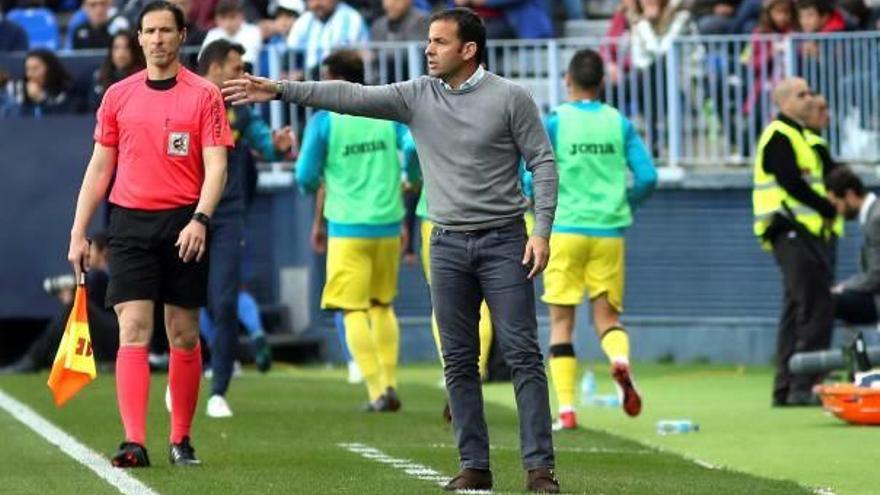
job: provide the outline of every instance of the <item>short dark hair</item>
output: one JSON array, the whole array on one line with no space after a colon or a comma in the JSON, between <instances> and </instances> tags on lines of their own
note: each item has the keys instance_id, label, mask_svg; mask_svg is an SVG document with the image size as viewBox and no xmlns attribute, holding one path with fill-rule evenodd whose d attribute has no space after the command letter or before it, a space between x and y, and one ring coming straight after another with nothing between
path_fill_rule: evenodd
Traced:
<instances>
[{"instance_id":1,"label":"short dark hair","mask_svg":"<svg viewBox=\"0 0 880 495\"><path fill-rule=\"evenodd\" d=\"M244 8L243 2L240 0L219 0L215 8L214 15L217 16L228 15L243 12Z\"/></svg>"},{"instance_id":2,"label":"short dark hair","mask_svg":"<svg viewBox=\"0 0 880 495\"><path fill-rule=\"evenodd\" d=\"M185 17L183 11L176 5L165 0L156 0L146 5L140 13L138 20L138 31L143 30L143 20L146 14L157 11L168 11L173 14L178 31L184 31L186 26Z\"/></svg>"},{"instance_id":3,"label":"short dark hair","mask_svg":"<svg viewBox=\"0 0 880 495\"><path fill-rule=\"evenodd\" d=\"M601 56L595 51L591 49L583 49L576 52L569 63L568 72L571 79L579 88L589 90L598 88L602 83L604 76L604 65Z\"/></svg>"},{"instance_id":4,"label":"short dark hair","mask_svg":"<svg viewBox=\"0 0 880 495\"><path fill-rule=\"evenodd\" d=\"M203 76L206 75L211 65L215 63L224 64L230 52L236 52L243 56L246 50L242 45L225 39L219 39L207 45L202 51L198 59L198 73Z\"/></svg>"},{"instance_id":5,"label":"short dark hair","mask_svg":"<svg viewBox=\"0 0 880 495\"><path fill-rule=\"evenodd\" d=\"M825 15L832 13L834 9L830 1L828 0L798 0L795 5L798 11L810 9L816 9L820 15Z\"/></svg>"},{"instance_id":6,"label":"short dark hair","mask_svg":"<svg viewBox=\"0 0 880 495\"><path fill-rule=\"evenodd\" d=\"M431 15L429 24L440 21L445 21L454 22L458 28L458 38L464 43L473 42L477 44L476 61L478 65L484 62L485 50L487 36L485 26L482 20L475 12L468 8L454 8L440 11Z\"/></svg>"},{"instance_id":7,"label":"short dark hair","mask_svg":"<svg viewBox=\"0 0 880 495\"><path fill-rule=\"evenodd\" d=\"M349 49L342 49L333 52L325 58L322 64L332 76L353 83L364 84L365 80L365 72L363 59L358 51Z\"/></svg>"},{"instance_id":8,"label":"short dark hair","mask_svg":"<svg viewBox=\"0 0 880 495\"><path fill-rule=\"evenodd\" d=\"M864 184L858 176L848 167L842 166L838 166L829 174L825 181L827 190L838 197L844 197L847 190L851 190L860 198L866 196L866 190Z\"/></svg>"}]
</instances>

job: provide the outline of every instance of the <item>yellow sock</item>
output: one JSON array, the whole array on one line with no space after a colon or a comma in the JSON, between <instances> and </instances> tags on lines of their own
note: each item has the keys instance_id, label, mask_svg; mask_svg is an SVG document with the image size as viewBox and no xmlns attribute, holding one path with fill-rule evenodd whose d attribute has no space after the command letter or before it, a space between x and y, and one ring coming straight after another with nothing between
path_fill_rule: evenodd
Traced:
<instances>
[{"instance_id":1,"label":"yellow sock","mask_svg":"<svg viewBox=\"0 0 880 495\"><path fill-rule=\"evenodd\" d=\"M369 312L371 333L380 368L381 386L383 390L389 387L397 389L397 371L399 340L399 326L393 307L377 305L370 308Z\"/></svg>"},{"instance_id":2,"label":"yellow sock","mask_svg":"<svg viewBox=\"0 0 880 495\"><path fill-rule=\"evenodd\" d=\"M611 363L618 362L629 363L630 348L628 335L623 327L612 327L605 332L601 338L600 345Z\"/></svg>"},{"instance_id":3,"label":"yellow sock","mask_svg":"<svg viewBox=\"0 0 880 495\"><path fill-rule=\"evenodd\" d=\"M444 362L439 331L439 327L437 323L435 315L432 310L431 319L431 326L432 332L436 347L439 359L441 363L441 367L443 368Z\"/></svg>"},{"instance_id":4,"label":"yellow sock","mask_svg":"<svg viewBox=\"0 0 880 495\"><path fill-rule=\"evenodd\" d=\"M367 387L370 400L374 401L380 397L384 391L381 383L379 362L373 342L368 315L366 311L346 311L344 317L346 332L346 340L350 353L360 369Z\"/></svg>"},{"instance_id":5,"label":"yellow sock","mask_svg":"<svg viewBox=\"0 0 880 495\"><path fill-rule=\"evenodd\" d=\"M480 311L480 318L478 330L480 341L480 353L478 362L480 377L487 377L489 355L492 343L493 331L491 317L487 303L483 301Z\"/></svg>"},{"instance_id":6,"label":"yellow sock","mask_svg":"<svg viewBox=\"0 0 880 495\"><path fill-rule=\"evenodd\" d=\"M575 402L575 386L577 370L577 363L572 344L557 344L550 347L550 354L549 365L553 386L556 393L559 408L559 412L570 411L574 410Z\"/></svg>"}]
</instances>

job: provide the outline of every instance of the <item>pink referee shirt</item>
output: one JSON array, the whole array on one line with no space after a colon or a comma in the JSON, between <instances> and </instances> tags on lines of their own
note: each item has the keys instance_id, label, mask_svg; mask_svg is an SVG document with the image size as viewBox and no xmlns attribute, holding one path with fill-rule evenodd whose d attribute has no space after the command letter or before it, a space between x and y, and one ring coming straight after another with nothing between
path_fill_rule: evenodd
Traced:
<instances>
[{"instance_id":1,"label":"pink referee shirt","mask_svg":"<svg viewBox=\"0 0 880 495\"><path fill-rule=\"evenodd\" d=\"M141 71L109 87L97 112L97 123L94 133L94 140L104 146L118 148L116 177L110 197L110 202L123 207L144 210L164 210L197 203L204 178L203 147L230 146L234 144L221 93L214 84L181 67L174 86L167 90L152 89L146 85L146 71Z\"/></svg>"}]
</instances>

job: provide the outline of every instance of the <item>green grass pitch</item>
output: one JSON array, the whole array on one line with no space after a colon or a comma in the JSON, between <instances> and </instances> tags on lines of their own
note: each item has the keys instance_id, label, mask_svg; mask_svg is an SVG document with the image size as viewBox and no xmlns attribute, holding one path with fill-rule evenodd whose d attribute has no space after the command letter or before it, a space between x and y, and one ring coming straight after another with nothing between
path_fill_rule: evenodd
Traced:
<instances>
[{"instance_id":1,"label":"green grass pitch","mask_svg":"<svg viewBox=\"0 0 880 495\"><path fill-rule=\"evenodd\" d=\"M645 412L635 420L615 409L589 407L578 410L583 430L556 434L558 474L565 493L613 494L808 494L827 487L836 494L874 494L880 429L846 426L815 408L774 410L769 407L770 369L711 366L636 365L637 379L645 397ZM220 421L204 417L204 392L194 427L193 443L205 465L192 469L171 468L167 461L168 418L163 403L165 375L153 375L147 445L154 468L129 472L160 494L320 493L383 494L442 493L436 483L419 480L395 466L368 459L342 448L341 443L359 443L451 476L457 471L457 457L450 428L439 419L444 396L437 383L441 375L438 366L425 365L401 369L400 390L405 407L397 414L366 414L358 411L366 395L362 386L345 384L343 371L318 368L281 368L265 376L250 372L234 380L228 397L236 416ZM2 493L19 494L70 493L115 494L114 488L0 410L0 464L3 474ZM42 375L0 377L0 387L94 450L108 456L122 439L112 376L104 374L61 410L53 407ZM518 493L524 488L524 475L519 464L517 420L510 383L485 386L496 493ZM659 437L654 431L655 421L664 418L690 418L700 424L700 433ZM612 391L605 365L594 365L600 393Z\"/></svg>"}]
</instances>

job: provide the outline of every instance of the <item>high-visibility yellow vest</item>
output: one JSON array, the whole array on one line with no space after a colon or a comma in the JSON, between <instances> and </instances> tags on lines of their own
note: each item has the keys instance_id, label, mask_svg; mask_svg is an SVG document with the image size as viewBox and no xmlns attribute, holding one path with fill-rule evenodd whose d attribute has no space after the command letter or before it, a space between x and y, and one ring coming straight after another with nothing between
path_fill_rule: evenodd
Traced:
<instances>
[{"instance_id":1,"label":"high-visibility yellow vest","mask_svg":"<svg viewBox=\"0 0 880 495\"><path fill-rule=\"evenodd\" d=\"M787 205L794 215L796 221L805 227L809 232L818 237L826 237L823 220L818 212L804 205L792 197L778 184L774 175L766 173L763 166L764 148L777 131L787 138L793 149L798 167L804 179L819 196L826 197L821 159L808 143L805 137L798 129L779 120L774 120L765 129L759 138L754 169L753 196L754 232L762 241L763 248L771 247L762 238L776 213L784 214L783 203Z\"/></svg>"},{"instance_id":2,"label":"high-visibility yellow vest","mask_svg":"<svg viewBox=\"0 0 880 495\"><path fill-rule=\"evenodd\" d=\"M804 132L804 136L807 142L814 150L818 147L824 148L830 157L830 148L828 142L819 134L805 127ZM832 229L833 233L839 238L843 237L845 232L845 221L842 216L838 215ZM823 163L823 177L825 172Z\"/></svg>"}]
</instances>

